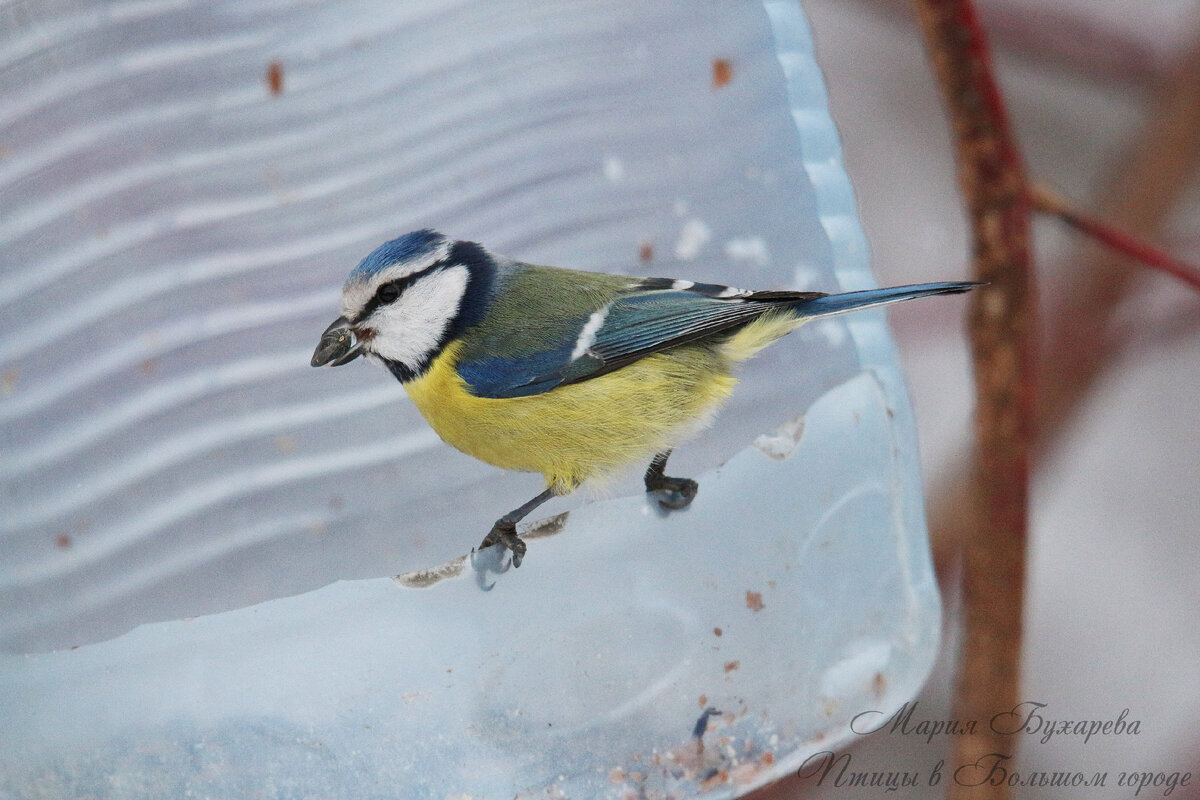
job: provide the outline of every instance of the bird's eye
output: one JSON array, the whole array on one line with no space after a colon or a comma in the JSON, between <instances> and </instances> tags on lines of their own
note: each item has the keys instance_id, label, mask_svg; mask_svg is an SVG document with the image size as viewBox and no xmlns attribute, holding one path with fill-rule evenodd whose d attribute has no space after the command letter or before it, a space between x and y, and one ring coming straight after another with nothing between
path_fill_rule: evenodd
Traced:
<instances>
[{"instance_id":1,"label":"bird's eye","mask_svg":"<svg viewBox=\"0 0 1200 800\"><path fill-rule=\"evenodd\" d=\"M381 304L386 304L394 302L400 296L401 292L400 287L393 283L388 283L381 286L377 292L377 296Z\"/></svg>"}]
</instances>

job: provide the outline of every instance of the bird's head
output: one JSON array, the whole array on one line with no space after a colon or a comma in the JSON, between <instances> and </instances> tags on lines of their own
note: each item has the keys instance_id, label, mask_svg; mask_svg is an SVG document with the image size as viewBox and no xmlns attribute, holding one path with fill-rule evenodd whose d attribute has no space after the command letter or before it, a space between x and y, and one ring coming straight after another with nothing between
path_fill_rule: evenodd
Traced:
<instances>
[{"instance_id":1,"label":"bird's head","mask_svg":"<svg viewBox=\"0 0 1200 800\"><path fill-rule=\"evenodd\" d=\"M488 298L496 266L491 256L476 243L452 240L429 229L413 232L379 246L352 270L342 289L342 315L325 330L311 360L313 366L340 366L362 355L386 365L402 382L420 375L447 343L479 318Z\"/></svg>"}]
</instances>

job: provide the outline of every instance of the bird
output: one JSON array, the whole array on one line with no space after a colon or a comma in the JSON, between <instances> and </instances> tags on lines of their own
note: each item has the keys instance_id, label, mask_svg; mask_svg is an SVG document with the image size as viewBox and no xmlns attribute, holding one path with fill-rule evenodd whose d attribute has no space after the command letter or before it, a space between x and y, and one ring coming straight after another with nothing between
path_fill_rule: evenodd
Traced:
<instances>
[{"instance_id":1,"label":"bird","mask_svg":"<svg viewBox=\"0 0 1200 800\"><path fill-rule=\"evenodd\" d=\"M380 245L353 268L342 287L341 314L322 334L311 361L313 367L345 365L361 356L387 369L401 383L414 404L442 440L470 456L500 468L542 474L546 489L496 520L479 547L499 545L511 552L512 566L520 566L527 548L515 525L545 501L648 462L643 481L647 492L666 511L687 507L699 489L695 480L665 475L666 463L674 447L706 426L736 385L735 366L812 319L919 297L966 292L978 283L943 282L839 293L781 290L749 291L728 286L667 278L643 278L531 264L495 254L476 242L452 239L431 229L420 229Z\"/></svg>"}]
</instances>

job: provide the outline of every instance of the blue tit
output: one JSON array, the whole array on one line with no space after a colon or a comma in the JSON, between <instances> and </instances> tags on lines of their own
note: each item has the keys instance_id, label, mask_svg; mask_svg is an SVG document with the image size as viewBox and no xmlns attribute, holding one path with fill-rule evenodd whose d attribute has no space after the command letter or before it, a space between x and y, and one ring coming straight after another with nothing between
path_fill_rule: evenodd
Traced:
<instances>
[{"instance_id":1,"label":"blue tit","mask_svg":"<svg viewBox=\"0 0 1200 800\"><path fill-rule=\"evenodd\" d=\"M440 438L461 451L496 467L542 474L547 489L496 521L480 547L499 544L511 550L513 565L519 565L526 551L515 524L548 499L571 492L586 480L608 477L635 463L648 463L645 488L666 509L688 506L698 489L695 480L665 476L665 465L674 445L704 426L735 387L733 367L811 319L922 296L964 292L976 284L947 282L833 294L792 291L751 291L683 280L631 277L534 265L493 254L475 242L451 240L433 230L420 230L381 245L352 270L342 289L342 315L326 329L313 356L312 366L343 365L361 355L391 371Z\"/></svg>"}]
</instances>

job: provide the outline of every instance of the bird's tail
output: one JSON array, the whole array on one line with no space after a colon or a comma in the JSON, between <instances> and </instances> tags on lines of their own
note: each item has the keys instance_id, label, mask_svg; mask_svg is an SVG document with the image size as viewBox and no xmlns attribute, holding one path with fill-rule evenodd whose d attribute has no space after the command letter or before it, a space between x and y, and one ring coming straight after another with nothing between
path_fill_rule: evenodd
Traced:
<instances>
[{"instance_id":1,"label":"bird's tail","mask_svg":"<svg viewBox=\"0 0 1200 800\"><path fill-rule=\"evenodd\" d=\"M933 295L962 293L982 284L974 282L938 282L858 291L828 295L799 302L795 307L796 318L805 319L833 315L855 310L864 309L900 301Z\"/></svg>"}]
</instances>

